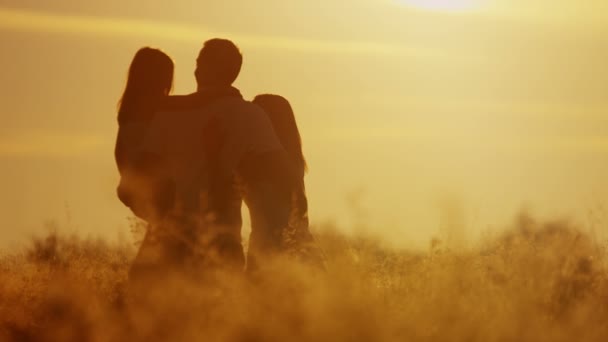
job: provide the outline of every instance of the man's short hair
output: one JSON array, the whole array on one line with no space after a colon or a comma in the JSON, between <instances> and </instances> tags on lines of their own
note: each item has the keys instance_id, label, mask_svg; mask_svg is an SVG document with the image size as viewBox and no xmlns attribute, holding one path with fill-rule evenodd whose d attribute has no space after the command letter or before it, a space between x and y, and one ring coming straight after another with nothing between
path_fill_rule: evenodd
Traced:
<instances>
[{"instance_id":1,"label":"man's short hair","mask_svg":"<svg viewBox=\"0 0 608 342\"><path fill-rule=\"evenodd\" d=\"M239 74L241 69L243 57L237 46L230 40L217 38L206 41L203 47L200 51L197 61L197 67L203 71L202 77L205 78L204 82L222 85L230 85L235 81Z\"/></svg>"}]
</instances>

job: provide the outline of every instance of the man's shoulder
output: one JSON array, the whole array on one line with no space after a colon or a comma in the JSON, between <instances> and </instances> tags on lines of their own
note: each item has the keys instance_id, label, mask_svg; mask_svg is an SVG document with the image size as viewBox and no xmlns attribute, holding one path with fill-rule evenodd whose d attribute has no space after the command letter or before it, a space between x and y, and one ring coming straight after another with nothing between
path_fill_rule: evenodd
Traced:
<instances>
[{"instance_id":1,"label":"man's shoulder","mask_svg":"<svg viewBox=\"0 0 608 342\"><path fill-rule=\"evenodd\" d=\"M211 110L220 122L230 137L239 144L246 146L249 150L257 153L261 153L267 151L282 149L281 145L268 116L259 106L249 101L241 99L233 99L223 101L216 103L217 107Z\"/></svg>"},{"instance_id":2,"label":"man's shoulder","mask_svg":"<svg viewBox=\"0 0 608 342\"><path fill-rule=\"evenodd\" d=\"M182 111L188 111L196 109L199 107L200 100L200 96L196 93L185 95L176 95L168 96L162 100L158 110L163 112Z\"/></svg>"},{"instance_id":3,"label":"man's shoulder","mask_svg":"<svg viewBox=\"0 0 608 342\"><path fill-rule=\"evenodd\" d=\"M250 112L258 113L263 112L259 107L251 102L244 99L236 88L231 88L224 90L213 90L197 92L186 95L178 95L168 96L163 100L158 108L157 112L207 112L211 111L216 112L235 111L241 113L246 112Z\"/></svg>"},{"instance_id":4,"label":"man's shoulder","mask_svg":"<svg viewBox=\"0 0 608 342\"><path fill-rule=\"evenodd\" d=\"M229 115L231 114L240 116L243 115L265 115L264 111L258 105L239 97L227 97L217 101L209 106L208 109L211 110L225 113Z\"/></svg>"}]
</instances>

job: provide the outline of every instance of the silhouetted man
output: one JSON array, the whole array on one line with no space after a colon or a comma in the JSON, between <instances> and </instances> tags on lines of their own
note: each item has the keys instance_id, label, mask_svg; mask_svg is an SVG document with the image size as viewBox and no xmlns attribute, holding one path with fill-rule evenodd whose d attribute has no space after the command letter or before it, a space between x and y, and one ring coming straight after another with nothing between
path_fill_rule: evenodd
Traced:
<instances>
[{"instance_id":1,"label":"silhouetted man","mask_svg":"<svg viewBox=\"0 0 608 342\"><path fill-rule=\"evenodd\" d=\"M241 186L245 186L252 199L249 212L260 217L266 223L251 233L249 267L254 268L256 264L280 250L283 230L288 226L294 182L293 169L267 115L257 106L243 99L239 91L232 86L241 71L242 56L238 48L230 41L222 39L212 39L205 43L198 56L195 74L198 87L197 92L191 95L171 97L166 106L173 113L167 113L164 117L187 121L175 136L188 142L189 150L198 150L199 154L190 154L192 166L197 164L199 179L183 176L176 180L178 191L177 196L182 217L197 216L196 234L186 239L195 239L196 247L202 253L204 258L220 264L242 269L244 265L244 256L241 241ZM200 140L189 139L194 127ZM183 173L193 175L192 171ZM196 158L204 159L202 163Z\"/></svg>"}]
</instances>

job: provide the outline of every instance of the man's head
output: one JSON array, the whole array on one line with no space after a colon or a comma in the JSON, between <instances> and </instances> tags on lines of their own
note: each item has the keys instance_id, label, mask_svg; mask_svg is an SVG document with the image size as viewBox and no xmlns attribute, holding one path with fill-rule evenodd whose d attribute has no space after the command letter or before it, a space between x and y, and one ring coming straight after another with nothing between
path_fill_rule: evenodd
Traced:
<instances>
[{"instance_id":1,"label":"man's head","mask_svg":"<svg viewBox=\"0 0 608 342\"><path fill-rule=\"evenodd\" d=\"M195 75L199 89L211 86L230 86L236 79L240 72L242 64L242 56L237 46L229 40L216 38L206 41L197 58L197 66Z\"/></svg>"}]
</instances>

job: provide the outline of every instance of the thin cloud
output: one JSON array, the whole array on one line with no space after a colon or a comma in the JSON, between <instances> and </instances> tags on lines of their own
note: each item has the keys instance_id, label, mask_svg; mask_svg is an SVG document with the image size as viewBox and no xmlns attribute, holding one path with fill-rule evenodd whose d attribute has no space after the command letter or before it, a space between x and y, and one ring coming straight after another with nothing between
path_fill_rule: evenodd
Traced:
<instances>
[{"instance_id":1,"label":"thin cloud","mask_svg":"<svg viewBox=\"0 0 608 342\"><path fill-rule=\"evenodd\" d=\"M393 56L405 56L424 59L444 59L448 57L444 51L433 49L417 47L410 47L398 44L355 41L337 41L241 34L233 34L202 28L146 20L74 15L63 14L17 9L0 8L0 29L5 30L33 32L46 32L83 35L102 35L116 37L151 37L155 39L199 43L207 37L221 36L233 39L243 46L308 52L331 53L344 53ZM455 56L448 56L453 62Z\"/></svg>"},{"instance_id":2,"label":"thin cloud","mask_svg":"<svg viewBox=\"0 0 608 342\"><path fill-rule=\"evenodd\" d=\"M66 158L79 157L95 153L107 146L109 142L101 136L63 133L39 132L28 132L12 137L3 137L0 141L0 158L12 158L16 157L35 158Z\"/></svg>"}]
</instances>

